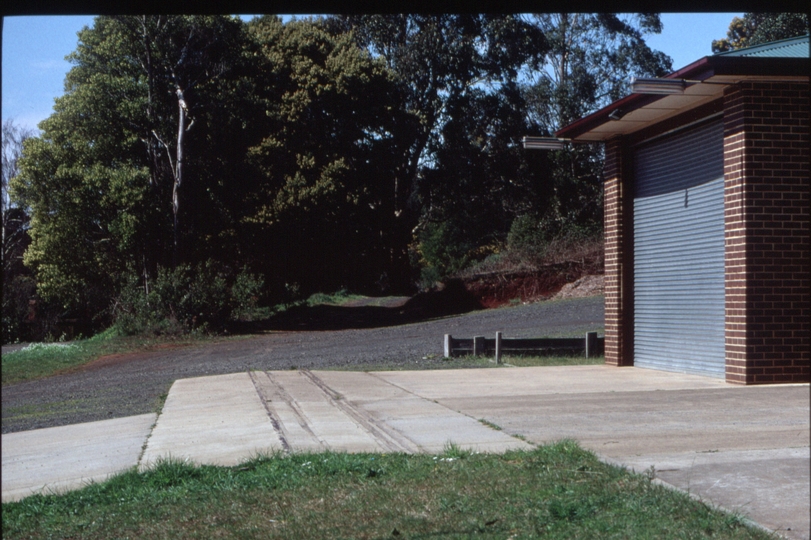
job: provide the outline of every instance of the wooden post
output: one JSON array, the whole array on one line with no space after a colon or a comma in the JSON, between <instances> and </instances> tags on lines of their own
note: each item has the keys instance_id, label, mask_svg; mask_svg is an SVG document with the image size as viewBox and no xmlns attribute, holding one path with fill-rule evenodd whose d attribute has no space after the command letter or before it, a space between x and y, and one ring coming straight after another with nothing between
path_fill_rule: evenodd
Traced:
<instances>
[{"instance_id":1,"label":"wooden post","mask_svg":"<svg viewBox=\"0 0 811 540\"><path fill-rule=\"evenodd\" d=\"M473 356L479 356L484 355L485 351L485 340L484 336L475 336L473 346Z\"/></svg>"},{"instance_id":2,"label":"wooden post","mask_svg":"<svg viewBox=\"0 0 811 540\"><path fill-rule=\"evenodd\" d=\"M502 364L501 354L502 356L501 346L502 348L502 332L496 332L495 339L495 359L497 364Z\"/></svg>"},{"instance_id":3,"label":"wooden post","mask_svg":"<svg viewBox=\"0 0 811 540\"><path fill-rule=\"evenodd\" d=\"M452 357L453 352L451 342L452 338L450 334L444 334L444 357L448 358Z\"/></svg>"},{"instance_id":4,"label":"wooden post","mask_svg":"<svg viewBox=\"0 0 811 540\"><path fill-rule=\"evenodd\" d=\"M585 339L586 347L586 358L596 356L597 348L597 332L588 332Z\"/></svg>"}]
</instances>

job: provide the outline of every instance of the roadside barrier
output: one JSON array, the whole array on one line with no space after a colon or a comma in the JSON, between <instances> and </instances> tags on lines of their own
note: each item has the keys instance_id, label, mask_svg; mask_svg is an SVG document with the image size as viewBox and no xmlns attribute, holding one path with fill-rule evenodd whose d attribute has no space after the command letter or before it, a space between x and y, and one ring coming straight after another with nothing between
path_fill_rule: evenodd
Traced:
<instances>
[{"instance_id":1,"label":"roadside barrier","mask_svg":"<svg viewBox=\"0 0 811 540\"><path fill-rule=\"evenodd\" d=\"M495 339L490 339L480 335L473 338L454 338L449 334L444 335L444 357L455 357L468 355L481 356L495 356L497 363L501 363L502 354L521 355L534 355L565 354L576 355L585 354L586 358L597 356L604 353L605 338L598 336L597 332L588 332L584 338L503 338L501 332L496 332Z\"/></svg>"}]
</instances>

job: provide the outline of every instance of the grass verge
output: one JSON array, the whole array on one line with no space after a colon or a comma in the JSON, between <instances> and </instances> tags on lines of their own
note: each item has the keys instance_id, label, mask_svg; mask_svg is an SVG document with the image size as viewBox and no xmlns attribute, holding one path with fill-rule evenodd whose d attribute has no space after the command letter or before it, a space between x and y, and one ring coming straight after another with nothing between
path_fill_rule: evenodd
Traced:
<instances>
[{"instance_id":1,"label":"grass verge","mask_svg":"<svg viewBox=\"0 0 811 540\"><path fill-rule=\"evenodd\" d=\"M75 368L93 361L101 356L147 350L158 347L181 347L224 338L195 334L173 339L159 336L121 336L112 328L88 339L72 341L68 343L34 343L22 349L2 355L2 386L42 378Z\"/></svg>"},{"instance_id":2,"label":"grass verge","mask_svg":"<svg viewBox=\"0 0 811 540\"><path fill-rule=\"evenodd\" d=\"M593 365L604 364L605 360L603 356L588 358L581 356L502 356L502 364L497 364L493 357L479 356L466 356L450 358L439 355L431 355L406 363L400 362L387 362L383 361L374 363L354 364L332 367L328 369L339 371L396 371L448 369L485 368L514 367L562 366L577 365Z\"/></svg>"},{"instance_id":3,"label":"grass verge","mask_svg":"<svg viewBox=\"0 0 811 540\"><path fill-rule=\"evenodd\" d=\"M604 364L605 360L604 356L599 356L587 358L584 356L504 356L501 361L509 366L520 367L562 366L579 365L597 365Z\"/></svg>"},{"instance_id":4,"label":"grass verge","mask_svg":"<svg viewBox=\"0 0 811 540\"><path fill-rule=\"evenodd\" d=\"M466 538L479 535L491 538L523 537L572 538L675 538L766 539L770 535L746 525L742 517L715 510L685 494L652 483L650 477L605 464L573 442L565 441L528 451L515 451L502 454L472 454L451 446L441 455L369 454L302 454L258 458L236 467L193 466L178 462L164 462L144 473L129 471L108 481L63 495L35 496L2 505L3 538L287 538Z\"/></svg>"}]
</instances>

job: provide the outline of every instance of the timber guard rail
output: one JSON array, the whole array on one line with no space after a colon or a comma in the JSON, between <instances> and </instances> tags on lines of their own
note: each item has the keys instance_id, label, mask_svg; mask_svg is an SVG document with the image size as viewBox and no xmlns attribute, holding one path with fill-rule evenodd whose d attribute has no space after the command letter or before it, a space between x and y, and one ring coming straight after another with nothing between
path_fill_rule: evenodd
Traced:
<instances>
[{"instance_id":1,"label":"timber guard rail","mask_svg":"<svg viewBox=\"0 0 811 540\"><path fill-rule=\"evenodd\" d=\"M496 362L501 363L501 358L503 354L518 355L535 355L539 356L554 354L573 355L584 355L588 358L604 354L605 337L598 337L597 332L588 332L584 338L503 338L501 332L497 332L495 338L491 339L483 336L479 336L472 338L454 338L449 334L444 335L444 357L455 357L468 355L479 356L495 356Z\"/></svg>"}]
</instances>

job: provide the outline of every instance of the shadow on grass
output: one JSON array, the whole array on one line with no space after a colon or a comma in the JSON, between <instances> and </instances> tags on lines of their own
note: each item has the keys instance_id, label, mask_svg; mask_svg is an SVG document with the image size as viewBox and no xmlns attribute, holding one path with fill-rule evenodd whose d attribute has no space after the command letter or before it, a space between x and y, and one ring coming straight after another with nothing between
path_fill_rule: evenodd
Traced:
<instances>
[{"instance_id":1,"label":"shadow on grass","mask_svg":"<svg viewBox=\"0 0 811 540\"><path fill-rule=\"evenodd\" d=\"M271 330L306 331L317 331L373 328L394 326L448 316L461 314L483 309L482 305L472 294L467 291L461 281L452 280L440 291L432 291L419 293L400 305L394 307L372 306L340 306L323 304L314 306L303 305L292 307L265 320L250 322L234 322L229 329L233 334L247 334Z\"/></svg>"}]
</instances>

